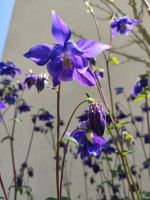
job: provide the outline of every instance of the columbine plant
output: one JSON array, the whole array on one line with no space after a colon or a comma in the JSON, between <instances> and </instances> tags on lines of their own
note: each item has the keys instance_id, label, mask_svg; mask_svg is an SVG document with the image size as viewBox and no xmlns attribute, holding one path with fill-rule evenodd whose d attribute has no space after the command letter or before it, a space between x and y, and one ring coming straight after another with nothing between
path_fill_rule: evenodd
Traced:
<instances>
[{"instance_id":1,"label":"columbine plant","mask_svg":"<svg viewBox=\"0 0 150 200\"><path fill-rule=\"evenodd\" d=\"M120 65L118 59L110 54L113 52L113 39L117 34L126 35L132 34L132 28L136 24L145 39L148 43L148 35L145 29L141 29L140 17L137 19L132 19L126 16L116 18L110 21L110 44L105 44L101 42L101 36L98 27L97 18L89 1L84 1L87 7L94 20L100 41L82 39L75 43L71 38L72 33L67 24L57 15L55 11L52 11L52 26L51 31L55 41L52 45L46 44L41 44L31 47L24 57L33 61L39 66L46 66L47 73L35 74L31 69L22 80L15 82L16 76L22 77L21 70L12 62L0 62L0 75L2 79L0 82L0 122L4 126L7 136L3 138L1 142L4 142L7 138L10 141L13 176L12 183L9 188L9 194L4 186L2 176L0 173L0 183L3 193L4 199L8 200L11 196L13 190L14 200L20 197L18 193L27 195L27 199L33 200L32 190L25 180L26 175L30 178L34 176L34 170L30 162L30 155L35 133L42 133L45 137L48 143L52 145L56 167L56 185L57 197L49 197L45 200L71 200L70 186L71 180L67 173L67 168L66 155L68 151L71 155L72 159L77 159L77 155L80 156L84 172L85 196L85 200L94 199L88 192L88 180L96 193L98 200L119 200L121 199L144 200L150 196L148 192L142 190L141 179L144 170L146 170L150 176L150 153L148 156L146 145L148 143L150 152L150 131L149 112L150 110L148 102L150 87L150 73L148 70L139 76L136 82L131 90L131 94L127 98L124 88L120 86L115 88L116 95L118 95L118 101L114 102L112 91L109 67L112 64ZM31 116L32 126L31 136L25 157L21 162L18 171L16 165L14 151L14 141L15 137L16 123L21 121L21 115L31 113L32 107L23 97L25 92L31 91L34 86L39 94L49 85L49 80L52 80L52 89L55 89L57 96L57 106L56 125L54 122L55 118L49 111L42 108ZM61 118L60 113L60 108L61 88L63 85L63 81L77 81L80 85L97 89L100 100L94 99L86 92L86 98L75 107L66 125ZM109 107L100 81L105 80L104 75L104 71L101 67L97 67L96 57L102 52L106 63L111 109ZM141 143L144 159L141 166L139 170L135 160L134 146L136 138ZM77 111L84 103L87 103L86 111L77 118L79 122L75 128L70 128L70 124ZM12 124L12 130L9 130L5 121L5 113L8 112L10 107L14 107L14 118ZM140 100L145 100L141 107L142 115L135 115L132 110L132 104ZM102 1L108 9L107 14L110 13L112 19L112 10L115 9L122 14L119 8L112 2L106 2ZM119 100L119 95L124 97L128 107L124 106ZM144 116L146 118L147 126L147 133L143 133ZM148 46L140 40L140 45L142 42L142 48L148 53ZM72 143L76 144L76 153L68 143ZM63 184L66 191L67 197L62 196ZM128 154L132 154L132 165L128 160ZM83 199L81 194L75 199ZM61 127L65 125L62 134ZM140 38L135 33L136 39ZM131 134L127 129L132 130ZM133 12L137 14L134 8ZM50 133L50 139L48 134L46 133ZM141 124L141 131L139 128Z\"/></svg>"}]
</instances>

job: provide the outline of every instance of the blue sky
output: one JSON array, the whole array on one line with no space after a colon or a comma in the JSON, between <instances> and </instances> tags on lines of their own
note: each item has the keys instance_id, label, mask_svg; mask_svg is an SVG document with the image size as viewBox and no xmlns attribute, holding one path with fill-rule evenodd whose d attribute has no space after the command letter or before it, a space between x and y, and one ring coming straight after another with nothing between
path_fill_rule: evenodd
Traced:
<instances>
[{"instance_id":1,"label":"blue sky","mask_svg":"<svg viewBox=\"0 0 150 200\"><path fill-rule=\"evenodd\" d=\"M14 4L15 4L15 0L0 0L0 60L1 60L3 53L4 48L7 37L8 29L9 29L10 21L12 16Z\"/></svg>"}]
</instances>

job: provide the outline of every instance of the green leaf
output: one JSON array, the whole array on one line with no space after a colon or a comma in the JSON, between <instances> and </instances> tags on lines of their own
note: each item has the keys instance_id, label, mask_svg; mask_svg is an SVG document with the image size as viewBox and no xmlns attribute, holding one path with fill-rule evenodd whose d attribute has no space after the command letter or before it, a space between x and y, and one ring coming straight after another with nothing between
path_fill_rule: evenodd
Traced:
<instances>
[{"instance_id":1,"label":"green leaf","mask_svg":"<svg viewBox=\"0 0 150 200\"><path fill-rule=\"evenodd\" d=\"M57 200L57 199L53 197L49 197L44 200Z\"/></svg>"},{"instance_id":2,"label":"green leaf","mask_svg":"<svg viewBox=\"0 0 150 200\"><path fill-rule=\"evenodd\" d=\"M16 187L17 192L21 193L19 194L22 195L23 193L23 188L21 187Z\"/></svg>"},{"instance_id":3,"label":"green leaf","mask_svg":"<svg viewBox=\"0 0 150 200\"><path fill-rule=\"evenodd\" d=\"M15 121L17 123L21 123L23 121L21 119L17 118L13 119L9 119L12 121Z\"/></svg>"},{"instance_id":4,"label":"green leaf","mask_svg":"<svg viewBox=\"0 0 150 200\"><path fill-rule=\"evenodd\" d=\"M149 98L150 98L150 95L142 94L140 96L136 97L133 101L135 102L140 101L146 98L146 97Z\"/></svg>"},{"instance_id":5,"label":"green leaf","mask_svg":"<svg viewBox=\"0 0 150 200\"><path fill-rule=\"evenodd\" d=\"M110 57L109 61L113 62L115 65L119 65L119 61L115 56L111 56L113 57Z\"/></svg>"},{"instance_id":6,"label":"green leaf","mask_svg":"<svg viewBox=\"0 0 150 200\"><path fill-rule=\"evenodd\" d=\"M116 123L116 128L117 127L121 127L128 123L131 123L128 121L123 121L125 122L120 122ZM109 130L113 130L115 127L115 126L110 126L107 128L109 132Z\"/></svg>"},{"instance_id":7,"label":"green leaf","mask_svg":"<svg viewBox=\"0 0 150 200\"><path fill-rule=\"evenodd\" d=\"M86 98L90 98L90 95L86 92L85 95L88 97Z\"/></svg>"},{"instance_id":8,"label":"green leaf","mask_svg":"<svg viewBox=\"0 0 150 200\"><path fill-rule=\"evenodd\" d=\"M113 160L112 157L107 156L103 156L102 159L109 161L112 161Z\"/></svg>"},{"instance_id":9,"label":"green leaf","mask_svg":"<svg viewBox=\"0 0 150 200\"><path fill-rule=\"evenodd\" d=\"M102 184L106 184L105 183L110 187L112 186L112 181L110 180L106 180L108 181L103 181Z\"/></svg>"},{"instance_id":10,"label":"green leaf","mask_svg":"<svg viewBox=\"0 0 150 200\"><path fill-rule=\"evenodd\" d=\"M0 196L0 199L6 199L4 197Z\"/></svg>"},{"instance_id":11,"label":"green leaf","mask_svg":"<svg viewBox=\"0 0 150 200\"><path fill-rule=\"evenodd\" d=\"M78 146L78 142L72 137L65 135L62 139L63 141L67 141L68 143L68 141L73 143L77 145L75 146Z\"/></svg>"},{"instance_id":12,"label":"green leaf","mask_svg":"<svg viewBox=\"0 0 150 200\"><path fill-rule=\"evenodd\" d=\"M135 152L132 148L131 150L129 150L128 149L127 154L133 154Z\"/></svg>"},{"instance_id":13,"label":"green leaf","mask_svg":"<svg viewBox=\"0 0 150 200\"><path fill-rule=\"evenodd\" d=\"M116 177L118 173L117 170L111 170L112 177Z\"/></svg>"},{"instance_id":14,"label":"green leaf","mask_svg":"<svg viewBox=\"0 0 150 200\"><path fill-rule=\"evenodd\" d=\"M72 200L68 197L66 197L62 196L61 200Z\"/></svg>"}]
</instances>

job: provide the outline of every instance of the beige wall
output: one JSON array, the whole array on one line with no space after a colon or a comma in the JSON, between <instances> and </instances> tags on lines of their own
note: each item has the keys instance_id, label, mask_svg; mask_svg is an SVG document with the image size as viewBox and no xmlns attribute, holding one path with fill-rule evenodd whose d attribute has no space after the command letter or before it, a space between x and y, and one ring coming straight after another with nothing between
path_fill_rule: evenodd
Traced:
<instances>
[{"instance_id":1,"label":"beige wall","mask_svg":"<svg viewBox=\"0 0 150 200\"><path fill-rule=\"evenodd\" d=\"M32 68L34 72L39 73L45 70L44 67L38 67L31 61L24 58L23 55L30 47L36 44L45 43L51 44L54 40L51 34L51 10L54 9L67 23L72 30L83 35L87 38L92 39L98 39L95 27L91 16L86 12L86 8L83 2L79 0L16 0L16 3L8 37L3 58L7 60L13 60L16 65L22 69L24 73L27 73L28 69ZM29 161L35 170L35 177L29 181L33 189L33 193L37 200L42 200L50 194L55 195L55 176L54 172L55 166L52 159L53 155L53 152L46 141L44 135L39 134L37 133L34 140L31 155ZM131 87L139 73L143 72L144 65L131 62L120 66L111 66L111 73L113 88L119 85L122 86L127 87L127 94L131 89ZM62 89L62 100L61 115L66 120L70 117L70 112L79 102L85 98L85 88L81 88L77 83L64 83ZM30 120L27 114L23 114L21 118L25 119L25 123L17 126L15 143L16 163L17 169L19 169L21 163L26 153L26 146L28 145L31 133L31 125ZM30 104L34 106L33 111L38 107L43 107L50 110L51 113L56 114L56 102L55 98L56 96L54 91L47 89L39 94L38 95L35 89L31 89L25 96ZM11 168L9 147L7 142L0 145L0 153L1 159L0 165L2 172L5 174L4 181L8 186L12 177L12 172ZM72 179L75 185L73 191L72 189L73 196L72 200L76 200L77 194L84 191L84 187L82 181L82 175L74 172L82 171L81 162L73 162L73 174L76 173ZM109 31L106 31L109 25L108 21L99 23L99 27L101 32L103 41L108 43L109 39ZM128 9L123 4L123 0L115 1L128 13ZM94 97L98 97L95 88L89 89L89 93L94 95ZM99 58L99 65L105 68L102 55ZM118 46L117 41L122 42L122 37L118 36L113 45ZM104 83L104 89L106 92L106 96L108 97L107 83ZM140 51L133 49L131 49L132 53L137 55ZM97 15L102 17L101 13L97 12ZM90 192L94 189L90 186ZM129 52L128 48L125 52Z\"/></svg>"}]
</instances>

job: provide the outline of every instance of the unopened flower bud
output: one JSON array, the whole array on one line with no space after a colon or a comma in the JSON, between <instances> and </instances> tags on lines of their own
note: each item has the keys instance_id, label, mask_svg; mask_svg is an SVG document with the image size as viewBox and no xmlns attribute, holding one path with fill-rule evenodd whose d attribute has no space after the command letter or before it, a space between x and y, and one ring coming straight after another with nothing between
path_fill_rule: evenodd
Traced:
<instances>
[{"instance_id":1,"label":"unopened flower bud","mask_svg":"<svg viewBox=\"0 0 150 200\"><path fill-rule=\"evenodd\" d=\"M46 87L48 83L48 79L47 74L43 73L39 75L37 79L36 85L38 92L41 92L45 87L45 85Z\"/></svg>"},{"instance_id":2,"label":"unopened flower bud","mask_svg":"<svg viewBox=\"0 0 150 200\"><path fill-rule=\"evenodd\" d=\"M106 124L106 116L105 112L104 112L101 104L96 103L92 103L89 108L89 125L91 130L99 136L103 136L105 130Z\"/></svg>"},{"instance_id":3,"label":"unopened flower bud","mask_svg":"<svg viewBox=\"0 0 150 200\"><path fill-rule=\"evenodd\" d=\"M122 134L122 138L123 140L126 144L128 148L132 147L135 143L135 141L132 135L126 131L123 131Z\"/></svg>"}]
</instances>

